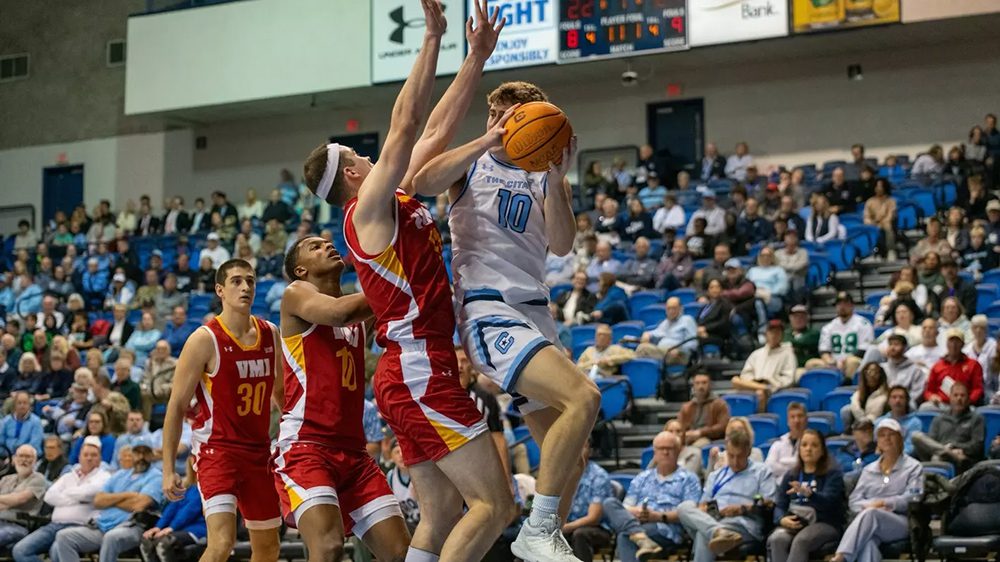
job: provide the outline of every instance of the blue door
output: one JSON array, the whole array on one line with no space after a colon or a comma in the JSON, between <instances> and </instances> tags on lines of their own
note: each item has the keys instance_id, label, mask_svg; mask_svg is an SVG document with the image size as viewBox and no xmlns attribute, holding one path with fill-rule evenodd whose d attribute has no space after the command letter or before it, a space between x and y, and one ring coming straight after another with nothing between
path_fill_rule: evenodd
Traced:
<instances>
[{"instance_id":1,"label":"blue door","mask_svg":"<svg viewBox=\"0 0 1000 562\"><path fill-rule=\"evenodd\" d=\"M43 225L53 218L57 211L63 211L68 217L78 205L83 204L84 165L78 165L45 168L43 172L42 221Z\"/></svg>"}]
</instances>

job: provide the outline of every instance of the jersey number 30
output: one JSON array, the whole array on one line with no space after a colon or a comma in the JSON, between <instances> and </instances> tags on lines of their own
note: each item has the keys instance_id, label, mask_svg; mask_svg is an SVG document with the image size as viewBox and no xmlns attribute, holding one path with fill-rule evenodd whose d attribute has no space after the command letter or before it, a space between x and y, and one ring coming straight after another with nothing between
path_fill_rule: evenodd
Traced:
<instances>
[{"instance_id":1,"label":"jersey number 30","mask_svg":"<svg viewBox=\"0 0 1000 562\"><path fill-rule=\"evenodd\" d=\"M252 413L258 416L262 414L264 410L264 405L267 399L266 392L267 383L264 380L255 384L249 383L240 384L237 388L237 392L241 401L237 408L237 415L242 417Z\"/></svg>"},{"instance_id":2,"label":"jersey number 30","mask_svg":"<svg viewBox=\"0 0 1000 562\"><path fill-rule=\"evenodd\" d=\"M499 198L498 221L499 226L512 230L518 233L524 233L533 202L529 194L521 193L512 194L510 190L504 189L499 189L497 197Z\"/></svg>"}]
</instances>

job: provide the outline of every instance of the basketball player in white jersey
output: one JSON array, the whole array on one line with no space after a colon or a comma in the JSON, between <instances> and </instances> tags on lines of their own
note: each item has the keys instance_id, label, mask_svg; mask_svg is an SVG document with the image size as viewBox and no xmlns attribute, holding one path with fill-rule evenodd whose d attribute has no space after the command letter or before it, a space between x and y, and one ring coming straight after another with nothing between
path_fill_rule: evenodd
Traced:
<instances>
[{"instance_id":1,"label":"basketball player in white jersey","mask_svg":"<svg viewBox=\"0 0 1000 562\"><path fill-rule=\"evenodd\" d=\"M450 217L456 297L460 303L459 330L465 348L476 369L491 378L513 396L542 452L532 512L512 546L512 553L527 562L578 561L560 531L583 468L580 452L592 428L600 405L600 392L573 364L560 349L556 326L547 308L549 290L543 282L547 250L561 256L571 252L576 224L571 205L571 189L565 178L575 152L575 138L564 152L560 165L550 164L548 172L531 173L514 166L501 146L505 123L519 103L549 100L535 85L523 82L504 83L488 96L489 116L486 135L435 158L416 175L414 185L422 195L448 189L452 205Z\"/></svg>"}]
</instances>

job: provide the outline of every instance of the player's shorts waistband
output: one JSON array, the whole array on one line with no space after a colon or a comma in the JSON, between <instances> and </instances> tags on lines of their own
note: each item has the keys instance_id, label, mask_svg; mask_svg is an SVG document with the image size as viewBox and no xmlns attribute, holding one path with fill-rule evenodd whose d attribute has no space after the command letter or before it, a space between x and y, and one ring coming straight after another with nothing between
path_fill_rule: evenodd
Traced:
<instances>
[{"instance_id":1,"label":"player's shorts waistband","mask_svg":"<svg viewBox=\"0 0 1000 562\"><path fill-rule=\"evenodd\" d=\"M388 341L384 347L386 352L397 353L422 353L430 351L454 351L455 343L453 338L435 337L433 338L392 341Z\"/></svg>"},{"instance_id":2,"label":"player's shorts waistband","mask_svg":"<svg viewBox=\"0 0 1000 562\"><path fill-rule=\"evenodd\" d=\"M477 289L464 292L462 303L465 305L472 302L485 301L503 302L509 304L513 304L533 306L547 306L549 302L547 298L540 296L536 298L526 300L512 303L505 299L502 293L494 289Z\"/></svg>"}]
</instances>

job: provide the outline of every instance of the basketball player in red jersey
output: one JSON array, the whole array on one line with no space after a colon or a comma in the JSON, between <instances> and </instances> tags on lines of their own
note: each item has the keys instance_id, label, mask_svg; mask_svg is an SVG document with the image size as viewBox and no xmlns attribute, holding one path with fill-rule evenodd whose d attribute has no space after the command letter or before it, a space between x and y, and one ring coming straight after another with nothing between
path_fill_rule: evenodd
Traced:
<instances>
[{"instance_id":1,"label":"basketball player in red jersey","mask_svg":"<svg viewBox=\"0 0 1000 562\"><path fill-rule=\"evenodd\" d=\"M320 237L307 237L296 241L285 255L284 270L291 282L283 294L281 305L281 341L284 360L284 383L285 401L277 446L273 458L275 482L286 520L292 518L304 540L311 562L337 562L342 558L344 534L352 532L363 540L381 562L403 562L411 538L396 500L382 471L366 450L366 440L362 423L364 410L365 320L372 315L364 295L341 295L340 277L344 264L333 244Z\"/></svg>"},{"instance_id":2,"label":"basketball player in red jersey","mask_svg":"<svg viewBox=\"0 0 1000 562\"><path fill-rule=\"evenodd\" d=\"M228 559L236 538L236 511L238 506L249 531L253 562L276 561L279 553L280 506L269 464L270 452L269 428L272 393L281 394L281 378L277 376L278 330L274 325L251 315L250 310L255 294L255 271L245 260L233 259L222 264L217 271L215 290L222 302L222 313L189 336L177 363L163 429L163 489L165 497L172 501L182 499L184 491L174 469L182 423L193 397L197 399L196 414L192 426L192 447L208 532L207 548L201 558L201 562L221 562Z\"/></svg>"},{"instance_id":3,"label":"basketball player in red jersey","mask_svg":"<svg viewBox=\"0 0 1000 562\"><path fill-rule=\"evenodd\" d=\"M334 144L319 146L305 162L306 183L322 200L345 208L345 238L354 257L360 283L376 317L377 341L385 350L373 381L379 410L396 435L420 498L421 520L414 533L406 558L408 562L456 561L471 562L480 560L516 513L508 481L480 413L461 386L453 346L455 321L440 235L428 210L412 196L411 180L422 166L446 148L464 117L477 88L485 60L491 55L502 24L497 25L497 11L487 17L485 1L477 6L475 30L470 19L465 30L471 49L457 76L429 117L419 142L416 137L433 89L436 61L446 23L437 0L421 0L427 23L423 45L393 108L391 123L378 163L374 166L350 149ZM463 500L469 507L463 515Z\"/></svg>"}]
</instances>

